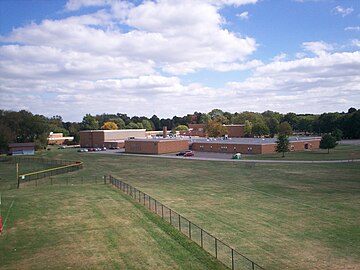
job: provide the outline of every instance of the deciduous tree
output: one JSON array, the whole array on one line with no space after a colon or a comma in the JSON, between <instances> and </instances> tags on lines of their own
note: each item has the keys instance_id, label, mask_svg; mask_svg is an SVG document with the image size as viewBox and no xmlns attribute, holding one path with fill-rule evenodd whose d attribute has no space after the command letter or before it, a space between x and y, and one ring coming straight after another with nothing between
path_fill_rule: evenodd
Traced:
<instances>
[{"instance_id":1,"label":"deciduous tree","mask_svg":"<svg viewBox=\"0 0 360 270\"><path fill-rule=\"evenodd\" d=\"M110 122L105 122L101 127L102 130L116 130L118 129L118 125L117 127L116 123L109 121Z\"/></svg>"},{"instance_id":2,"label":"deciduous tree","mask_svg":"<svg viewBox=\"0 0 360 270\"><path fill-rule=\"evenodd\" d=\"M278 133L279 131L279 135L284 135L288 136L292 135L293 131L291 126L288 122L284 121L285 122L280 123Z\"/></svg>"},{"instance_id":3,"label":"deciduous tree","mask_svg":"<svg viewBox=\"0 0 360 270\"><path fill-rule=\"evenodd\" d=\"M327 149L329 155L329 150L335 148L337 145L336 138L332 136L329 134L325 134L322 138L320 142L320 148L323 149Z\"/></svg>"},{"instance_id":4,"label":"deciduous tree","mask_svg":"<svg viewBox=\"0 0 360 270\"><path fill-rule=\"evenodd\" d=\"M289 151L289 143L288 136L285 135L285 134L281 134L278 136L278 140L275 142L277 143L276 148L276 152L281 153L282 153L282 157L285 157L285 153Z\"/></svg>"}]
</instances>

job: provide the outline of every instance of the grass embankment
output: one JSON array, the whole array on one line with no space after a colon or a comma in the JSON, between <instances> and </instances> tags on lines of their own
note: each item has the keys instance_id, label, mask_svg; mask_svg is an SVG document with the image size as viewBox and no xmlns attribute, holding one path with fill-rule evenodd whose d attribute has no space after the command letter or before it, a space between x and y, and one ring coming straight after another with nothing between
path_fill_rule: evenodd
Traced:
<instances>
[{"instance_id":1,"label":"grass embankment","mask_svg":"<svg viewBox=\"0 0 360 270\"><path fill-rule=\"evenodd\" d=\"M85 177L110 173L133 185L154 197L215 235L267 269L360 269L360 213L360 163L332 164L256 164L254 168L240 163L164 159L111 155L96 153L78 153L73 150L55 150L40 154L56 158L84 161L84 169L70 174L74 176Z\"/></svg>"},{"instance_id":2,"label":"grass embankment","mask_svg":"<svg viewBox=\"0 0 360 270\"><path fill-rule=\"evenodd\" d=\"M3 216L6 221L3 234L0 238L0 269L226 269L188 239L180 234L171 226L123 194L107 185L95 186L43 187L6 191L3 195Z\"/></svg>"},{"instance_id":3,"label":"grass embankment","mask_svg":"<svg viewBox=\"0 0 360 270\"><path fill-rule=\"evenodd\" d=\"M270 154L254 155L243 155L243 159L256 160L303 160L308 161L331 160L345 160L360 159L360 145L337 145L335 149L330 149L330 153L328 155L328 150L323 149L319 149L302 151L297 151L289 152L285 153L285 157L283 158L281 153Z\"/></svg>"}]
</instances>

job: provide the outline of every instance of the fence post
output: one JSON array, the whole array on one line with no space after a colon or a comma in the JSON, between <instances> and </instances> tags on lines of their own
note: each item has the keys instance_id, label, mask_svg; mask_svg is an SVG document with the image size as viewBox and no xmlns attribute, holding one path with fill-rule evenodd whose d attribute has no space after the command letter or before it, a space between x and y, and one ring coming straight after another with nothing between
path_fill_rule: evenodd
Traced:
<instances>
[{"instance_id":1,"label":"fence post","mask_svg":"<svg viewBox=\"0 0 360 270\"><path fill-rule=\"evenodd\" d=\"M181 223L180 214L178 214L178 222L179 230L181 233Z\"/></svg>"},{"instance_id":2,"label":"fence post","mask_svg":"<svg viewBox=\"0 0 360 270\"><path fill-rule=\"evenodd\" d=\"M161 207L162 219L164 219L163 206L163 204L161 204Z\"/></svg>"},{"instance_id":3,"label":"fence post","mask_svg":"<svg viewBox=\"0 0 360 270\"><path fill-rule=\"evenodd\" d=\"M188 221L189 223L188 229L189 227L188 231L189 229L189 238L192 239L191 232L191 223L192 222Z\"/></svg>"},{"instance_id":4,"label":"fence post","mask_svg":"<svg viewBox=\"0 0 360 270\"><path fill-rule=\"evenodd\" d=\"M234 261L234 251L235 250L231 249L232 263L232 270L236 269L235 268Z\"/></svg>"},{"instance_id":5,"label":"fence post","mask_svg":"<svg viewBox=\"0 0 360 270\"><path fill-rule=\"evenodd\" d=\"M253 261L252 264L252 270L255 270L255 265Z\"/></svg>"},{"instance_id":6,"label":"fence post","mask_svg":"<svg viewBox=\"0 0 360 270\"><path fill-rule=\"evenodd\" d=\"M217 241L217 238L215 238L215 256L216 260L218 256Z\"/></svg>"},{"instance_id":7,"label":"fence post","mask_svg":"<svg viewBox=\"0 0 360 270\"><path fill-rule=\"evenodd\" d=\"M148 199L149 203L149 207L148 207L151 211L151 200L150 196L148 196L149 200Z\"/></svg>"}]
</instances>

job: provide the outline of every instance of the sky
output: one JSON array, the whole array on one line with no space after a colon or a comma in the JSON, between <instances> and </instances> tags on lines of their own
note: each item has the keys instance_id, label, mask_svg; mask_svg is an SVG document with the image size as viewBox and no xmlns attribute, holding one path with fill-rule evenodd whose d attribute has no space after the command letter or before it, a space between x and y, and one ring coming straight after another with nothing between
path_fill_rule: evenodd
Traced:
<instances>
[{"instance_id":1,"label":"sky","mask_svg":"<svg viewBox=\"0 0 360 270\"><path fill-rule=\"evenodd\" d=\"M65 121L81 121L85 114L119 113L150 117L155 114L161 118L180 116L195 112L208 112L215 108L232 113L246 111L262 112L268 110L301 113L343 112L351 107L360 108L360 0L158 0L154 1L98 0L0 0L0 109L11 110L26 110L47 116L61 115Z\"/></svg>"}]
</instances>

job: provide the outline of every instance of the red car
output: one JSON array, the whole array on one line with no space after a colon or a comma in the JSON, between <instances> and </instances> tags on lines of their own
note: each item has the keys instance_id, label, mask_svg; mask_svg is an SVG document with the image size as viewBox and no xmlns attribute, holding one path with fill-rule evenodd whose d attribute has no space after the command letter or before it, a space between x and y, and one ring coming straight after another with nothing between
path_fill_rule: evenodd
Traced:
<instances>
[{"instance_id":1,"label":"red car","mask_svg":"<svg viewBox=\"0 0 360 270\"><path fill-rule=\"evenodd\" d=\"M191 152L188 152L183 155L185 157L190 157L195 155Z\"/></svg>"}]
</instances>

